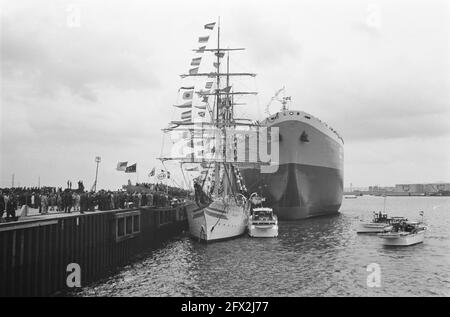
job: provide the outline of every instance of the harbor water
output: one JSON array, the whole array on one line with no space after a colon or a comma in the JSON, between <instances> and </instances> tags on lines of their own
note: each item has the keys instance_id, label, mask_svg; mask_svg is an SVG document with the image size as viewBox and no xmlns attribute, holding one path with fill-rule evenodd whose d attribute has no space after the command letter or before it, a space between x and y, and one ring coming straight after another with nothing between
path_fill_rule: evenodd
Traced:
<instances>
[{"instance_id":1,"label":"harbor water","mask_svg":"<svg viewBox=\"0 0 450 317\"><path fill-rule=\"evenodd\" d=\"M365 196L355 199L344 199L339 215L292 222L281 222L277 239L257 239L244 236L232 240L205 245L189 238L187 233L169 241L156 250L141 254L107 278L69 294L73 296L450 296L450 197L386 197L386 212L391 216L405 216L410 220L420 219L419 211L424 210L424 222L429 226L424 243L407 247L387 247L381 245L381 239L374 235L356 235L357 224L361 218L369 220L373 211L383 211L384 197ZM375 266L379 268L380 283L376 285L368 283L368 276L373 273L367 269Z\"/></svg>"}]
</instances>

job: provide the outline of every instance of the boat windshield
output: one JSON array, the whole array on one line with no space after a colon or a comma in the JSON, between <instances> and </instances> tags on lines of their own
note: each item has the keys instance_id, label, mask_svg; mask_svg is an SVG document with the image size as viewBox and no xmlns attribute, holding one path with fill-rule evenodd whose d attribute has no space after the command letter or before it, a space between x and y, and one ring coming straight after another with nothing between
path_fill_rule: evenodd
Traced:
<instances>
[{"instance_id":1,"label":"boat windshield","mask_svg":"<svg viewBox=\"0 0 450 317\"><path fill-rule=\"evenodd\" d=\"M257 220L270 220L273 218L273 214L271 210L254 210L254 219Z\"/></svg>"}]
</instances>

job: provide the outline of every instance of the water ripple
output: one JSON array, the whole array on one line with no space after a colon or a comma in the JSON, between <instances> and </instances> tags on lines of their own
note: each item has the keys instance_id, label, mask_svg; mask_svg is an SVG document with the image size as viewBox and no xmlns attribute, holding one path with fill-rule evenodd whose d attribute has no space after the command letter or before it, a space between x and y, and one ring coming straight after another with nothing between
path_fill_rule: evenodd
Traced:
<instances>
[{"instance_id":1,"label":"water ripple","mask_svg":"<svg viewBox=\"0 0 450 317\"><path fill-rule=\"evenodd\" d=\"M253 239L242 237L233 240L206 245L194 241L183 235L166 243L159 249L139 255L113 276L88 286L70 295L77 296L450 296L450 199L441 197L388 197L388 208L391 214L406 216L411 219L417 218L418 210L424 210L429 228L424 244L403 248L382 247L378 236L356 235L356 227L360 217L370 217L373 210L381 210L383 206L383 197L359 197L358 199L344 200L339 216L318 218L292 222L281 222L278 239ZM381 269L381 287L368 288L366 281L369 273L366 269L369 263L378 263Z\"/></svg>"}]
</instances>

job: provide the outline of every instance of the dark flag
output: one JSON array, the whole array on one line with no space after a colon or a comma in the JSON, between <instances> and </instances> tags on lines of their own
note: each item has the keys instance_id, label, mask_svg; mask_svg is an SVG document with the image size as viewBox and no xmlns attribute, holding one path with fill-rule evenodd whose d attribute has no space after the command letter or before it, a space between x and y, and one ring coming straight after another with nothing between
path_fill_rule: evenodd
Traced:
<instances>
[{"instance_id":1,"label":"dark flag","mask_svg":"<svg viewBox=\"0 0 450 317\"><path fill-rule=\"evenodd\" d=\"M216 23L214 21L213 23L209 23L205 25L204 26L205 29L213 30Z\"/></svg>"},{"instance_id":2,"label":"dark flag","mask_svg":"<svg viewBox=\"0 0 450 317\"><path fill-rule=\"evenodd\" d=\"M199 43L207 43L209 39L209 36L201 36L203 37L199 37Z\"/></svg>"},{"instance_id":3,"label":"dark flag","mask_svg":"<svg viewBox=\"0 0 450 317\"><path fill-rule=\"evenodd\" d=\"M131 165L126 168L125 173L135 173L136 171L136 167L137 163L136 163L132 165Z\"/></svg>"}]
</instances>

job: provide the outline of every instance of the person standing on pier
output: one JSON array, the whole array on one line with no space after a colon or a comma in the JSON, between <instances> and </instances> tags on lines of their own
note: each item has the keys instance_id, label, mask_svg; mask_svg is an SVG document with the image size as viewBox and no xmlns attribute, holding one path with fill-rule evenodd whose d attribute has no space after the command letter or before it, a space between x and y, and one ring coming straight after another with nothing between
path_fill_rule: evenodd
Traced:
<instances>
[{"instance_id":1,"label":"person standing on pier","mask_svg":"<svg viewBox=\"0 0 450 317\"><path fill-rule=\"evenodd\" d=\"M110 196L110 200L111 210L112 210L116 209L115 198L115 197L114 193L111 192Z\"/></svg>"},{"instance_id":2,"label":"person standing on pier","mask_svg":"<svg viewBox=\"0 0 450 317\"><path fill-rule=\"evenodd\" d=\"M66 190L63 194L63 205L64 213L69 213L71 212L72 204L72 196L69 190L67 188Z\"/></svg>"},{"instance_id":3,"label":"person standing on pier","mask_svg":"<svg viewBox=\"0 0 450 317\"><path fill-rule=\"evenodd\" d=\"M87 201L88 211L95 211L95 198L92 193L88 193Z\"/></svg>"},{"instance_id":4,"label":"person standing on pier","mask_svg":"<svg viewBox=\"0 0 450 317\"><path fill-rule=\"evenodd\" d=\"M43 212L42 211L41 198L39 194L36 194L35 197L35 207L33 208L37 208L39 213Z\"/></svg>"},{"instance_id":5,"label":"person standing on pier","mask_svg":"<svg viewBox=\"0 0 450 317\"><path fill-rule=\"evenodd\" d=\"M4 197L2 192L0 190L0 222L3 217L3 215L5 211L6 206Z\"/></svg>"},{"instance_id":6,"label":"person standing on pier","mask_svg":"<svg viewBox=\"0 0 450 317\"><path fill-rule=\"evenodd\" d=\"M45 192L40 196L40 203L41 213L43 214L47 214L48 212L48 197Z\"/></svg>"},{"instance_id":7,"label":"person standing on pier","mask_svg":"<svg viewBox=\"0 0 450 317\"><path fill-rule=\"evenodd\" d=\"M147 205L149 206L153 206L153 195L150 193L148 193L147 196Z\"/></svg>"},{"instance_id":8,"label":"person standing on pier","mask_svg":"<svg viewBox=\"0 0 450 317\"><path fill-rule=\"evenodd\" d=\"M88 204L87 198L87 194L83 191L80 196L80 213L84 214L83 213L89 208L87 208Z\"/></svg>"},{"instance_id":9,"label":"person standing on pier","mask_svg":"<svg viewBox=\"0 0 450 317\"><path fill-rule=\"evenodd\" d=\"M119 200L119 207L120 209L124 209L126 204L126 196L122 191L119 195L118 202Z\"/></svg>"},{"instance_id":10,"label":"person standing on pier","mask_svg":"<svg viewBox=\"0 0 450 317\"><path fill-rule=\"evenodd\" d=\"M142 194L139 192L137 195L138 208L139 207L143 206L142 205Z\"/></svg>"},{"instance_id":11,"label":"person standing on pier","mask_svg":"<svg viewBox=\"0 0 450 317\"><path fill-rule=\"evenodd\" d=\"M56 203L57 209L58 211L62 211L63 210L62 206L63 206L62 198L62 194L61 191L59 191L56 196Z\"/></svg>"},{"instance_id":12,"label":"person standing on pier","mask_svg":"<svg viewBox=\"0 0 450 317\"><path fill-rule=\"evenodd\" d=\"M80 195L76 192L74 192L72 196L73 206L74 207L74 211L80 211Z\"/></svg>"},{"instance_id":13,"label":"person standing on pier","mask_svg":"<svg viewBox=\"0 0 450 317\"><path fill-rule=\"evenodd\" d=\"M56 194L54 193L50 193L49 198L49 210L52 211L56 210Z\"/></svg>"},{"instance_id":14,"label":"person standing on pier","mask_svg":"<svg viewBox=\"0 0 450 317\"><path fill-rule=\"evenodd\" d=\"M17 203L18 201L13 193L11 193L7 200L6 207L6 218L8 219L13 218L13 220L16 216L16 210L18 206Z\"/></svg>"}]
</instances>

